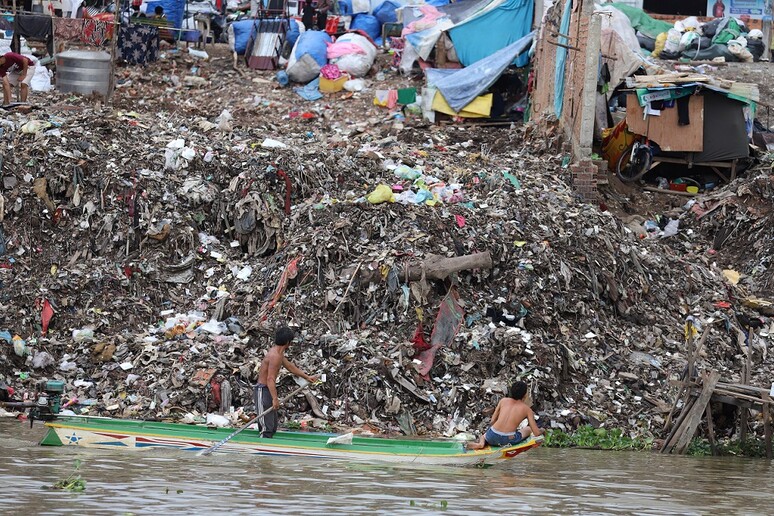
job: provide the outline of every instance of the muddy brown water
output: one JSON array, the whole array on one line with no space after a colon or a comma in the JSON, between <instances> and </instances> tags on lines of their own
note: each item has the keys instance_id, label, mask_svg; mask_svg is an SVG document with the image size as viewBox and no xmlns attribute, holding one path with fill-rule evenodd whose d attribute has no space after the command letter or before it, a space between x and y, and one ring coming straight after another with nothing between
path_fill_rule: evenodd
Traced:
<instances>
[{"instance_id":1,"label":"muddy brown water","mask_svg":"<svg viewBox=\"0 0 774 516\"><path fill-rule=\"evenodd\" d=\"M537 448L503 465L483 470L473 469L316 461L291 458L214 455L206 458L180 451L145 450L141 452L45 447L36 446L44 428L37 422L34 429L12 420L0 420L0 484L2 488L0 514L409 514L424 513L453 514L693 514L774 514L774 467L766 460L674 457L650 453L589 451ZM81 474L87 489L80 494L47 489L71 473L75 459L82 460Z\"/></svg>"}]
</instances>

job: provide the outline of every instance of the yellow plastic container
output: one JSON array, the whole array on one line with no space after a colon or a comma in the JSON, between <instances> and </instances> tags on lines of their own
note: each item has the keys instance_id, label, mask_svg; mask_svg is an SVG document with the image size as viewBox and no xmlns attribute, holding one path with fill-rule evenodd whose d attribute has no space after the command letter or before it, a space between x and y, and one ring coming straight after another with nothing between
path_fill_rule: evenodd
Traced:
<instances>
[{"instance_id":1,"label":"yellow plastic container","mask_svg":"<svg viewBox=\"0 0 774 516\"><path fill-rule=\"evenodd\" d=\"M685 189L687 193L696 194L698 193L699 189L697 186L689 186Z\"/></svg>"},{"instance_id":2,"label":"yellow plastic container","mask_svg":"<svg viewBox=\"0 0 774 516\"><path fill-rule=\"evenodd\" d=\"M350 78L345 74L335 80L331 80L321 76L320 81L319 88L321 92L326 93L335 93L341 91L345 82Z\"/></svg>"}]
</instances>

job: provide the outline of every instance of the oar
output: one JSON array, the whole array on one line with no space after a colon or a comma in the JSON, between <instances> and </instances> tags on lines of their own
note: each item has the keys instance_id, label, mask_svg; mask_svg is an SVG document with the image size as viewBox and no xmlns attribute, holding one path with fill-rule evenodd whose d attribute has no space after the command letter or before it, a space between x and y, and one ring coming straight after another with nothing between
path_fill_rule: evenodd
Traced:
<instances>
[{"instance_id":1,"label":"oar","mask_svg":"<svg viewBox=\"0 0 774 516\"><path fill-rule=\"evenodd\" d=\"M270 407L259 414L249 421L247 424L235 431L224 439L214 445L199 453L200 456L208 456L234 437L253 424L258 419L275 410L274 407ZM280 400L279 404L281 405L304 389L310 385L307 381L305 384L297 388L284 398Z\"/></svg>"}]
</instances>

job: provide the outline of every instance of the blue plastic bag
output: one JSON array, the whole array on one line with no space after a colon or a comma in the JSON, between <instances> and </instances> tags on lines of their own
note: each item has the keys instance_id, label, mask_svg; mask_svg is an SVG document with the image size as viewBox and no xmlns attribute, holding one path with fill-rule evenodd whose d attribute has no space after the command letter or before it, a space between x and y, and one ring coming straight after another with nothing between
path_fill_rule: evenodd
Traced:
<instances>
[{"instance_id":1,"label":"blue plastic bag","mask_svg":"<svg viewBox=\"0 0 774 516\"><path fill-rule=\"evenodd\" d=\"M305 31L298 39L296 46L295 57L299 60L304 54L308 54L321 66L327 65L327 44L332 42L331 38L325 31Z\"/></svg>"},{"instance_id":2,"label":"blue plastic bag","mask_svg":"<svg viewBox=\"0 0 774 516\"><path fill-rule=\"evenodd\" d=\"M401 5L393 0L385 0L373 10L373 14L382 25L386 23L397 23L397 15L396 11Z\"/></svg>"},{"instance_id":3,"label":"blue plastic bag","mask_svg":"<svg viewBox=\"0 0 774 516\"><path fill-rule=\"evenodd\" d=\"M289 29L286 35L286 40L291 46L295 44L300 35L300 29L298 23L294 18L290 18L290 22Z\"/></svg>"},{"instance_id":4,"label":"blue plastic bag","mask_svg":"<svg viewBox=\"0 0 774 516\"><path fill-rule=\"evenodd\" d=\"M381 38L381 24L375 16L367 14L358 14L353 17L353 19L349 30L361 30L368 34L372 39L376 40Z\"/></svg>"}]
</instances>

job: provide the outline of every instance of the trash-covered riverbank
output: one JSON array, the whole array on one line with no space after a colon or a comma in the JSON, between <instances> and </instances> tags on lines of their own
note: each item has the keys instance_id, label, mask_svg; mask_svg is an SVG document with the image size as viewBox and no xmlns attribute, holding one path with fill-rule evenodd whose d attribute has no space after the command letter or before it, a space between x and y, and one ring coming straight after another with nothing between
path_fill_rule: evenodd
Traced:
<instances>
[{"instance_id":1,"label":"trash-covered riverbank","mask_svg":"<svg viewBox=\"0 0 774 516\"><path fill-rule=\"evenodd\" d=\"M10 113L3 124L2 233L5 243L0 252L0 376L21 391L41 379L65 379L67 396L75 397L90 414L203 421L208 413L251 405L251 386L276 324L297 326L300 338L289 354L302 368L327 380L285 407L285 420L369 431L451 435L483 429L502 390L517 377L530 383L534 407L547 426L568 430L585 423L624 429L633 436L659 436L686 362L684 323L692 315L698 328L712 327L700 356L701 365L718 370L727 380L738 380L743 362L735 313L763 321L752 341L755 385L770 383L769 310L771 177L765 169L693 202L664 206L656 196L640 198L641 213L626 213L627 202L614 195L600 205L582 204L573 192L562 155L542 154L543 143L524 140L524 130L427 125L419 118L394 119L372 103L374 80L363 92L308 102L272 82L272 76L252 71L230 72L228 57L202 62L183 54L169 56L145 71L122 70L113 108L53 92L28 113ZM439 258L473 260L454 272ZM387 81L404 86L411 80L388 75ZM288 376L280 385L286 393L293 382Z\"/></svg>"}]
</instances>

